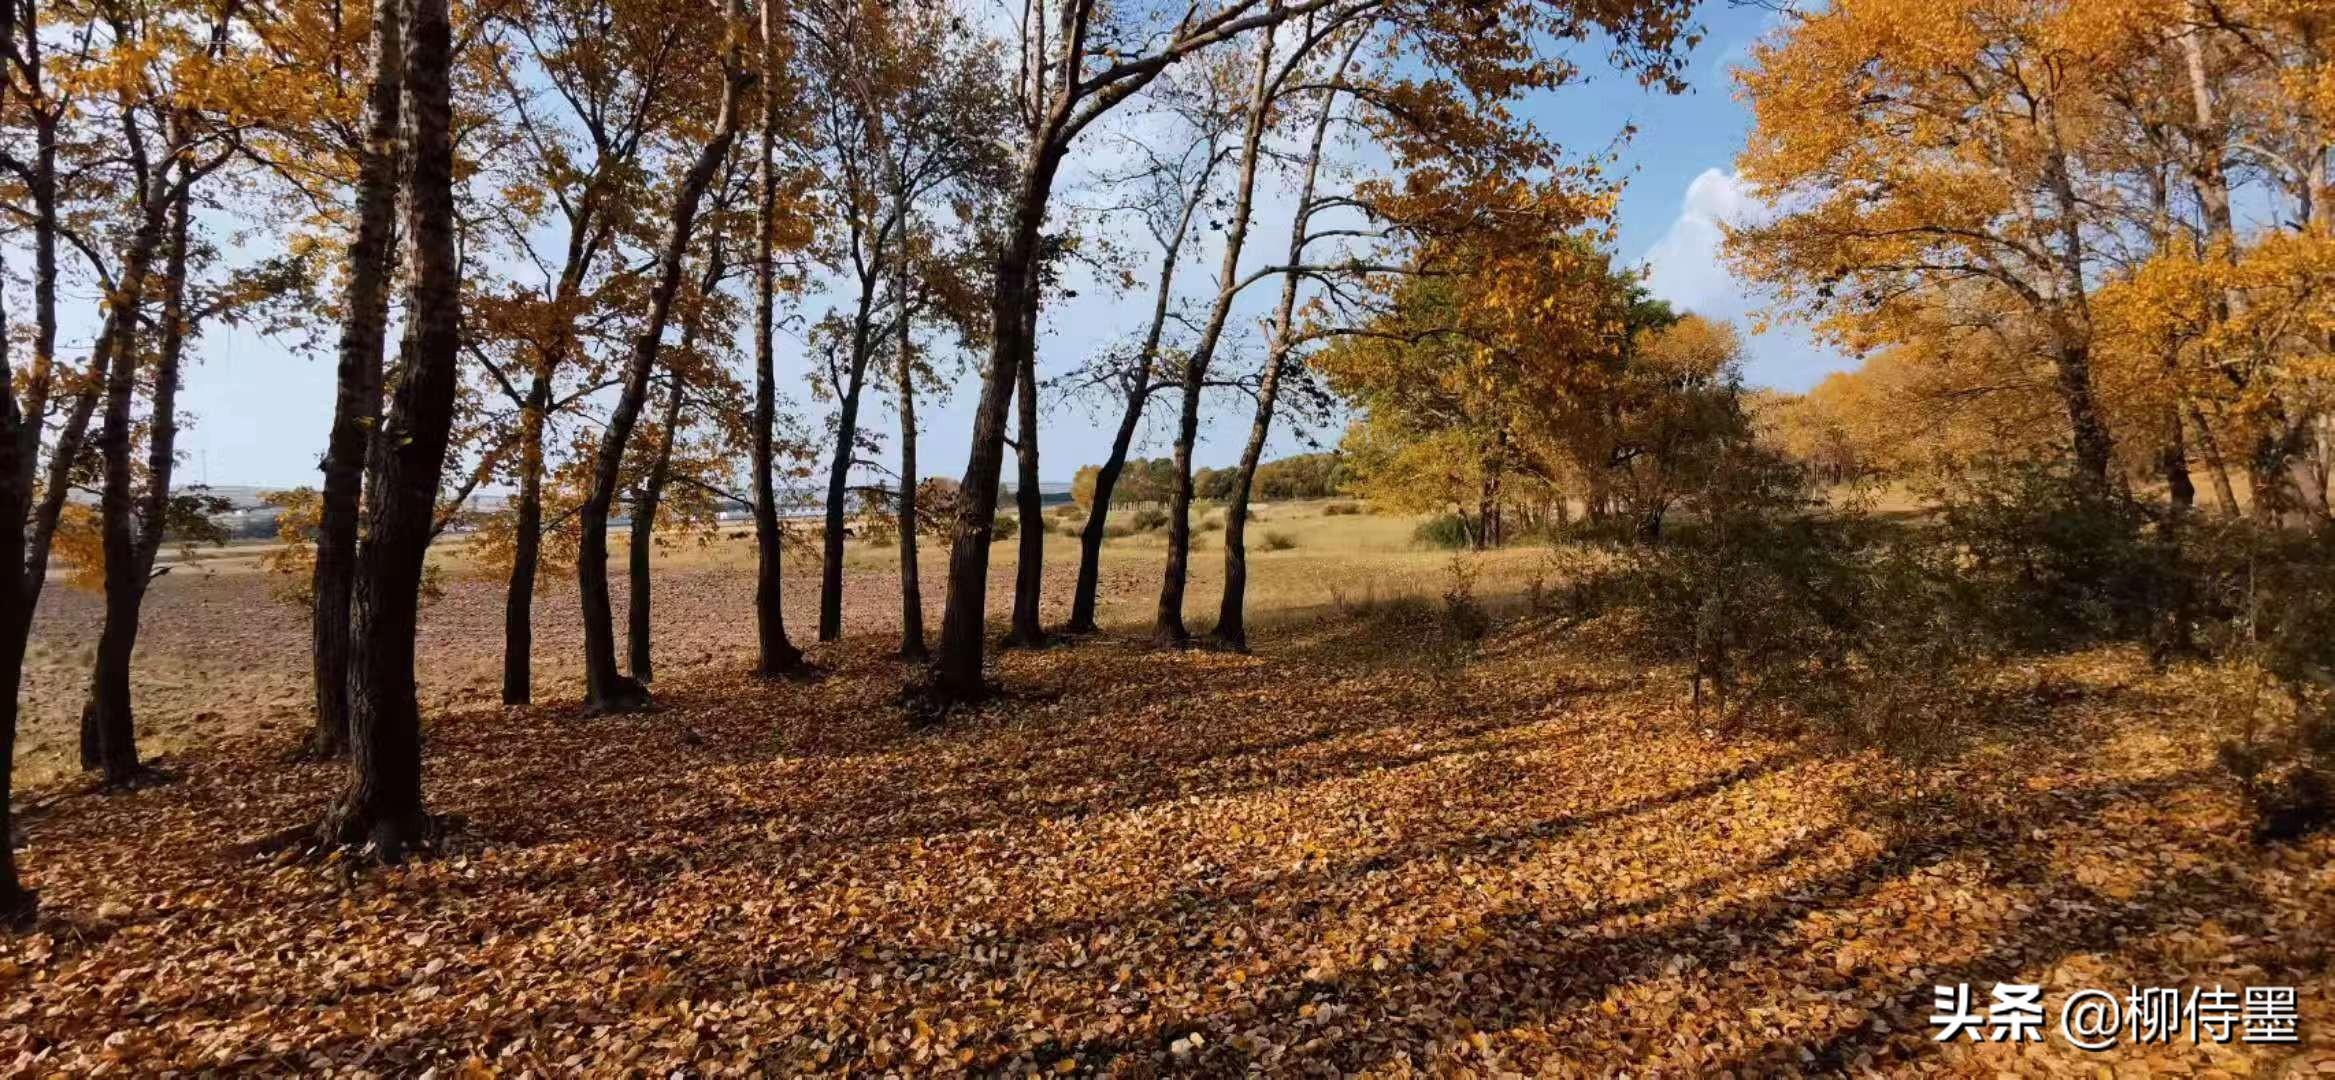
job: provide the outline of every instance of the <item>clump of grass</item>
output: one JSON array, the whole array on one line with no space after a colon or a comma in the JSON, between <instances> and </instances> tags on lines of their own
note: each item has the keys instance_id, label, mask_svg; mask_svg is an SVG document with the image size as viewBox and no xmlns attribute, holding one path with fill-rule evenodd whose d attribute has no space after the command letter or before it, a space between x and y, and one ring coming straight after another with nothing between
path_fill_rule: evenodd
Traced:
<instances>
[{"instance_id":1,"label":"clump of grass","mask_svg":"<svg viewBox=\"0 0 2335 1080\"><path fill-rule=\"evenodd\" d=\"M1114 521L1106 524L1105 535L1107 539L1121 539L1134 535L1135 530L1133 526L1123 521Z\"/></svg>"},{"instance_id":2,"label":"clump of grass","mask_svg":"<svg viewBox=\"0 0 2335 1080\"><path fill-rule=\"evenodd\" d=\"M1212 515L1199 521L1195 528L1197 533L1207 533L1222 530L1227 526L1222 516Z\"/></svg>"},{"instance_id":3,"label":"clump of grass","mask_svg":"<svg viewBox=\"0 0 2335 1080\"><path fill-rule=\"evenodd\" d=\"M1324 507L1322 512L1323 516L1349 516L1362 514L1361 507L1354 503L1333 503Z\"/></svg>"},{"instance_id":4,"label":"clump of grass","mask_svg":"<svg viewBox=\"0 0 2335 1080\"><path fill-rule=\"evenodd\" d=\"M1287 533L1275 530L1267 530L1261 539L1260 548L1266 551L1279 551L1292 549L1298 546L1296 539Z\"/></svg>"},{"instance_id":5,"label":"clump of grass","mask_svg":"<svg viewBox=\"0 0 2335 1080\"><path fill-rule=\"evenodd\" d=\"M1131 515L1128 523L1133 531L1148 532L1159 529L1168 524L1169 514L1161 508L1147 506L1136 511Z\"/></svg>"},{"instance_id":6,"label":"clump of grass","mask_svg":"<svg viewBox=\"0 0 2335 1080\"><path fill-rule=\"evenodd\" d=\"M1001 542L1014 539L1018 536L1020 528L1020 521L1018 517L1006 516L1000 516L994 520L992 542Z\"/></svg>"}]
</instances>

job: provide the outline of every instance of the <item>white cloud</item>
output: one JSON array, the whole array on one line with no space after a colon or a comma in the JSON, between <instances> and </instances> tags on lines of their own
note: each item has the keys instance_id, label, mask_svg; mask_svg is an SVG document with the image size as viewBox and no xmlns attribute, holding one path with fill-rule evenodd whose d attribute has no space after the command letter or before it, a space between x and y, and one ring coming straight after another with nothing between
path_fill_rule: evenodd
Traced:
<instances>
[{"instance_id":1,"label":"white cloud","mask_svg":"<svg viewBox=\"0 0 2335 1080\"><path fill-rule=\"evenodd\" d=\"M1854 360L1812 339L1803 326L1780 324L1759 335L1750 333L1762 300L1755 286L1736 279L1719 257L1726 225L1755 224L1773 213L1734 172L1713 167L1705 169L1689 185L1676 219L1639 260L1648 271L1647 286L1655 296L1701 316L1732 321L1747 334L1747 378L1755 384L1803 391L1828 373L1856 366Z\"/></svg>"}]
</instances>

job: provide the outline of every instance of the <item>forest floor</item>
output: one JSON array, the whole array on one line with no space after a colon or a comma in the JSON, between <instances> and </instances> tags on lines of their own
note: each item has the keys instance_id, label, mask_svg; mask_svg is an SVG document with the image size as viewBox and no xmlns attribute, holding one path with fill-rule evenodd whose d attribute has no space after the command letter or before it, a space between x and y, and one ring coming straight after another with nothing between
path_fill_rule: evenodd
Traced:
<instances>
[{"instance_id":1,"label":"forest floor","mask_svg":"<svg viewBox=\"0 0 2335 1080\"><path fill-rule=\"evenodd\" d=\"M903 675L876 613L897 598L872 570L853 638L812 650L824 677L766 685L740 675L748 588L719 551L673 574L678 645L651 715L586 718L564 684L527 710L460 693L436 657L493 653L499 633L448 619L459 593L432 609L423 654L434 687L426 765L431 808L464 821L440 857L386 871L252 853L249 842L320 813L340 770L282 761L295 729L234 720L259 704L222 673L200 733L170 757L178 783L108 797L57 779L29 792L26 856L47 915L34 932L0 941L0 1072L188 1070L411 1073L897 1072L1777 1074L1799 1072L2279 1074L2335 1073L2335 838L2257 847L2215 758L2209 670L2158 671L2118 649L2023 661L1971 693L1972 714L1918 763L1776 727L1719 733L1686 709L1677 672L1627 663L1600 629L1514 615L1477 647L1439 645L1432 610L1357 597L1434 594L1448 555L1359 556L1391 520L1294 521L1295 548L1264 555L1256 572L1272 610L1254 656L1148 650L1124 634L1000 658L1006 696L931 731L912 731L894 700ZM2284 1046L2169 1043L2083 1053L2059 1036L2058 1007L2078 988L2296 987L2301 1042ZM2046 1042L2024 1046L1934 1042L1932 985L1969 983L1980 1010L1996 981L2043 985ZM1148 609L1142 540L1118 558L1127 603ZM1539 571L1514 558L1497 566L1513 583ZM254 666L287 660L221 645Z\"/></svg>"}]
</instances>

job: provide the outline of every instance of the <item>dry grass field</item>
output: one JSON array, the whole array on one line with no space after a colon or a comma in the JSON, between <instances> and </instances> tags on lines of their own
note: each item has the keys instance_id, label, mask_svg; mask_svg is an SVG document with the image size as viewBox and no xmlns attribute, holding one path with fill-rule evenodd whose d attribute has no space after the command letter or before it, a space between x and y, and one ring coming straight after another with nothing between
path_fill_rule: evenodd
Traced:
<instances>
[{"instance_id":1,"label":"dry grass field","mask_svg":"<svg viewBox=\"0 0 2335 1080\"><path fill-rule=\"evenodd\" d=\"M142 750L162 757L233 734L258 731L296 742L309 715L306 611L275 600L252 548L208 551L159 580L149 599L133 670ZM1323 516L1327 502L1264 506L1251 530L1251 609L1259 620L1305 617L1363 597L1439 594L1451 556L1414 545L1411 519L1369 515ZM746 530L734 527L715 537L675 536L655 554L653 622L660 676L699 667L733 667L751 656L753 543ZM102 597L57 579L44 592L25 676L25 725L19 744L19 782L37 786L72 776L77 766L77 714L102 616ZM504 583L470 566L457 539L439 557L444 595L424 611L419 644L424 700L439 707L499 700ZM556 700L581 694L581 630L572 578L564 571L539 581L534 659L538 700ZM1140 631L1154 612L1165 533L1156 531L1110 540L1104 550L1101 621L1106 627ZM897 549L854 541L846 549L845 626L849 636L898 634ZM1196 629L1212 623L1222 588L1220 532L1198 533L1187 613ZM816 548L799 547L789 553L787 606L790 631L804 644L816 626ZM1048 534L1048 622L1065 619L1077 554L1075 537ZM1536 551L1514 550L1488 555L1487 587L1514 587L1542 558ZM925 540L927 627L937 628L946 540ZM993 550L993 597L1009 596L1016 546L1000 542ZM628 600L621 582L626 555L620 529L612 559L620 633ZM1296 546L1275 552L1262 549L1267 532L1288 536Z\"/></svg>"},{"instance_id":2,"label":"dry grass field","mask_svg":"<svg viewBox=\"0 0 2335 1080\"><path fill-rule=\"evenodd\" d=\"M853 549L848 640L812 650L821 678L768 685L745 678L749 547L727 541L672 550L659 574L660 710L643 716L588 718L575 705L572 591L544 592L537 708L493 705L499 586L455 575L423 623L429 801L466 823L438 858L386 870L255 853L247 842L318 813L340 771L280 760L302 722L304 630L249 571L173 574L154 598L140 666L143 725L181 780L118 796L79 794L68 762L72 667L94 625L90 598L54 588L43 616L26 855L48 914L38 931L0 943L0 1070L17 1074L724 1075L762 1074L1471 1075L2298 1075L2334 1072L2335 840L2257 848L2211 755L2216 723L2195 670L2156 671L2125 648L2037 659L2005 671L1958 738L1918 764L1787 730L1716 731L1686 707L1679 672L1630 662L1599 630L1516 610L1467 652L1433 651L1434 608L1375 601L1442 594L1454 556L1411 545L1411 521L1289 505L1263 511L1291 546L1255 553L1256 655L1156 651L1132 639L1148 619L1159 540L1128 536L1109 545L1107 621L1129 632L999 659L1007 695L931 731L912 730L896 704L888 548ZM2055 1004L2079 986L2297 986L2302 1038L2290 1046L2163 1044L2088 1055L2058 1040L2027 1046L1936 1043L1927 1022L1935 983L2040 982ZM1546 571L1544 550L1481 556L1476 591L1498 602ZM807 629L814 580L797 564L789 615ZM1217 566L1206 557L1192 612L1213 611ZM1061 601L1072 541L1053 537L1048 549Z\"/></svg>"}]
</instances>

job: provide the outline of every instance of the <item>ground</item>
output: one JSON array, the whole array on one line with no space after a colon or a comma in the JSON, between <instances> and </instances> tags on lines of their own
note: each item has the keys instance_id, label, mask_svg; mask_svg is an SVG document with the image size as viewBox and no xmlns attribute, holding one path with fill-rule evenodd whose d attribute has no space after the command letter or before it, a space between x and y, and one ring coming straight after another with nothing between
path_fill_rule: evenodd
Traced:
<instances>
[{"instance_id":1,"label":"ground","mask_svg":"<svg viewBox=\"0 0 2335 1080\"><path fill-rule=\"evenodd\" d=\"M1780 727L1719 731L1687 709L1678 672L1625 662L1598 629L1516 611L1478 648L1439 646L1433 607L1373 601L1442 592L1449 556L1408 550L1404 522L1268 510L1297 546L1256 560L1267 611L1253 656L1152 651L1135 642L1157 542L1117 541L1120 634L1001 658L1006 697L933 731L912 731L892 700L902 676L879 616L894 595L871 561L858 575L854 638L812 651L824 678L767 685L742 676L744 585L718 552L696 558L659 612L689 629L652 715L589 719L563 684L531 710L470 701L434 662L427 767L431 808L466 822L441 858L387 871L256 853L244 843L316 814L340 776L332 766L283 764L287 733L238 722L244 696L225 692L174 758L181 782L118 796L83 795L65 780L32 791L27 856L50 916L35 932L0 942L0 1060L21 1073L182 1070L565 1073L882 1071L1773 1075L1800 1071L2335 1073L2335 1007L2326 968L2335 927L2335 841L2256 847L2214 758L2201 670L2158 671L2114 649L2021 661L1956 737L1914 761ZM2085 1055L2058 1038L2056 1008L2077 988L2296 986L2303 1042L2290 1046L2156 1046ZM2053 1011L2042 1046L1942 1045L1930 1037L1933 985L2039 982ZM431 612L424 657L490 653L494 628L449 625L459 592ZM1494 595L1538 573L1536 555L1504 553L1478 581ZM221 623L280 618L253 605Z\"/></svg>"}]
</instances>

